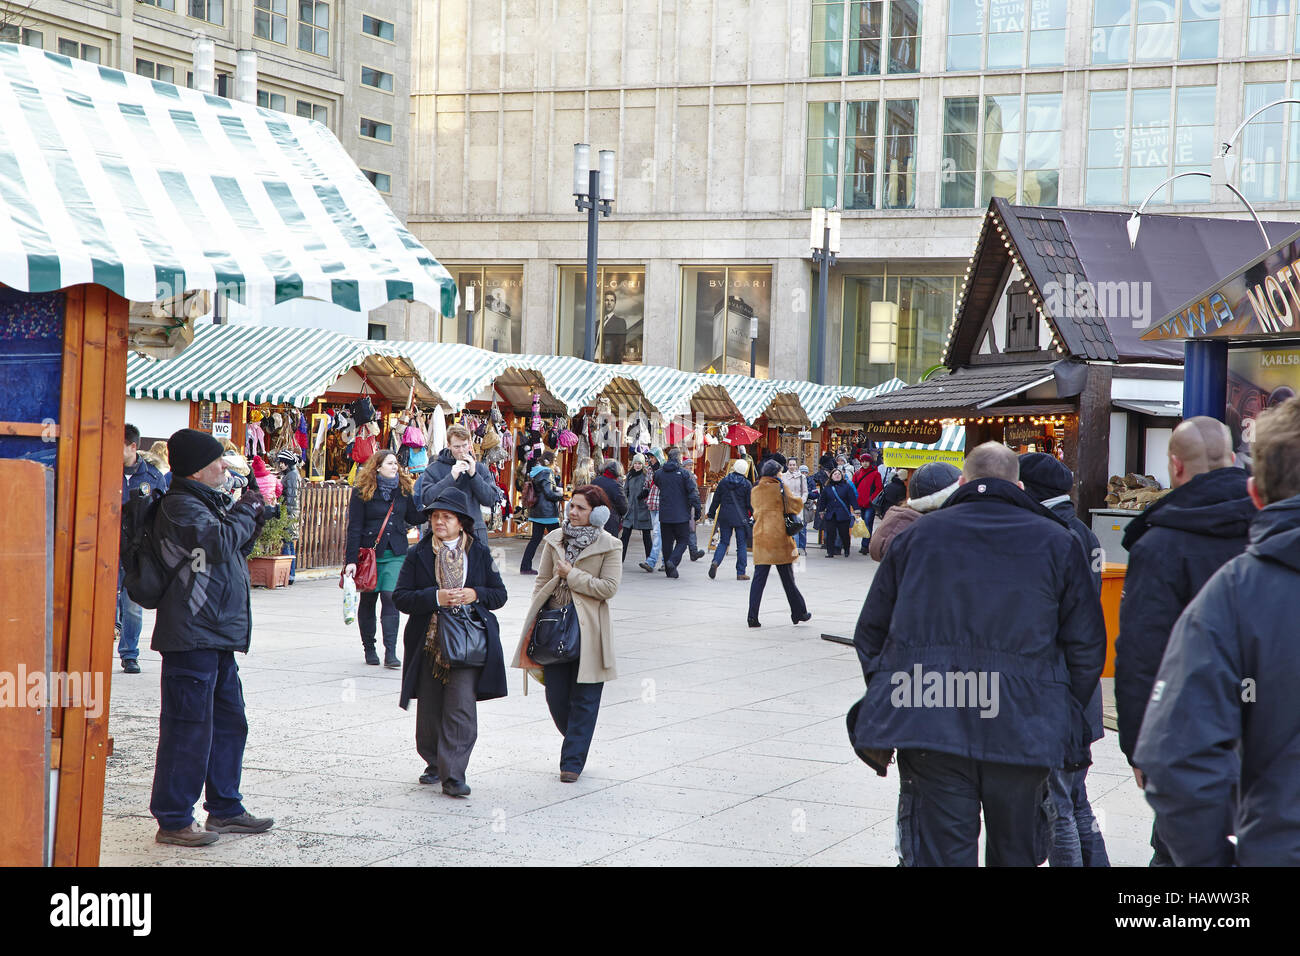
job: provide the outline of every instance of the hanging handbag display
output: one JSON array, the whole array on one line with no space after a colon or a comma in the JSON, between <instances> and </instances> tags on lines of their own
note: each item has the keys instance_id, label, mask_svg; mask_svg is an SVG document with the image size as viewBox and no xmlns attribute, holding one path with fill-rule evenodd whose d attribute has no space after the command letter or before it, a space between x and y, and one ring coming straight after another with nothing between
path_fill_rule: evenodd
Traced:
<instances>
[{"instance_id":1,"label":"hanging handbag display","mask_svg":"<svg viewBox=\"0 0 1300 956\"><path fill-rule=\"evenodd\" d=\"M353 581L358 591L366 592L375 590L377 586L377 575L376 552L375 547L359 547ZM388 522L396 502L395 495L374 542L376 546L383 537ZM343 582L346 577L346 571L340 573L339 588L345 587Z\"/></svg>"},{"instance_id":2,"label":"hanging handbag display","mask_svg":"<svg viewBox=\"0 0 1300 956\"><path fill-rule=\"evenodd\" d=\"M482 667L486 664L488 635L485 622L475 608L471 605L438 609L438 636L442 643L445 660L450 668Z\"/></svg>"},{"instance_id":3,"label":"hanging handbag display","mask_svg":"<svg viewBox=\"0 0 1300 956\"><path fill-rule=\"evenodd\" d=\"M782 502L785 533L789 536L797 536L800 532L804 530L804 520L800 513L787 513L786 491L783 483L779 482Z\"/></svg>"},{"instance_id":4,"label":"hanging handbag display","mask_svg":"<svg viewBox=\"0 0 1300 956\"><path fill-rule=\"evenodd\" d=\"M578 660L580 649L580 629L577 610L574 604L570 603L559 608L547 608L538 613L531 633L527 651L528 657L542 666Z\"/></svg>"}]
</instances>

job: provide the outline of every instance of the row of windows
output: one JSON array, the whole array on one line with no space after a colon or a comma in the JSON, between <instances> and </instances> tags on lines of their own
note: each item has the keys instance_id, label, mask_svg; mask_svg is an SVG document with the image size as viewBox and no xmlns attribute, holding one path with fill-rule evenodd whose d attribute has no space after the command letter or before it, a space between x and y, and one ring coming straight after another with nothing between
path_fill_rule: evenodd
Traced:
<instances>
[{"instance_id":1,"label":"row of windows","mask_svg":"<svg viewBox=\"0 0 1300 956\"><path fill-rule=\"evenodd\" d=\"M1064 66L1068 0L947 0L946 70L954 71ZM921 0L812 0L810 76L849 76L915 73L919 71ZM1092 0L1090 25L1089 62L1096 64L1212 59L1220 54L1221 0ZM1247 55L1300 52L1300 0L1250 0L1247 21Z\"/></svg>"},{"instance_id":2,"label":"row of windows","mask_svg":"<svg viewBox=\"0 0 1300 956\"><path fill-rule=\"evenodd\" d=\"M305 100L297 99L295 108L296 116L317 121L324 125L328 125L328 107ZM284 112L288 112L287 98L284 94L274 93L260 88L257 92L257 106L264 108Z\"/></svg>"},{"instance_id":3,"label":"row of windows","mask_svg":"<svg viewBox=\"0 0 1300 956\"><path fill-rule=\"evenodd\" d=\"M1063 132L1061 93L1022 94L946 97L943 110L938 200L940 208L982 208L994 197L1032 205L1058 205ZM1137 205L1167 177L1187 172L1209 172L1214 145L1217 86L1201 85L1154 89L1095 91L1089 94L1084 169L1084 203L1092 205ZM848 209L916 208L917 100L809 103L805 206ZM1247 126L1234 153L1241 161L1235 180L1250 201L1300 200L1300 105L1265 112ZM1211 198L1208 178L1183 176L1151 201L1209 202ZM1285 82L1245 84L1243 116L1288 95ZM1300 81L1295 82L1289 95L1300 99Z\"/></svg>"},{"instance_id":4,"label":"row of windows","mask_svg":"<svg viewBox=\"0 0 1300 956\"><path fill-rule=\"evenodd\" d=\"M324 57L329 57L330 10L328 0L298 0L297 19L297 49ZM260 38L288 45L288 0L254 0L254 34ZM186 15L217 25L224 25L224 0L182 0L186 5ZM393 23L363 14L362 33L392 43L395 39L395 29ZM163 10L176 11L176 0L139 0Z\"/></svg>"}]
</instances>

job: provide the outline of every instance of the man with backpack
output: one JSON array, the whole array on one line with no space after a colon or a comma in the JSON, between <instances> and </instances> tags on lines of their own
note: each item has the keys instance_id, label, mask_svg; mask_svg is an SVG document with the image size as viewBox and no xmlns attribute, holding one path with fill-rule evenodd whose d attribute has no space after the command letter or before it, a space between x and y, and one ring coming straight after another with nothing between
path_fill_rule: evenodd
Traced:
<instances>
[{"instance_id":1,"label":"man with backpack","mask_svg":"<svg viewBox=\"0 0 1300 956\"><path fill-rule=\"evenodd\" d=\"M260 833L272 828L273 819L251 816L242 805L239 789L247 727L243 693L233 652L248 653L251 637L250 585L246 559L269 513L256 482L250 482L236 503L220 490L227 468L220 442L201 430L181 429L168 440L172 477L170 489L153 510L152 541L145 542L149 555L127 554L134 563L155 561L161 569L162 587L144 599L156 598L157 613L151 647L162 655L160 730L150 810L160 824L156 842L182 846L204 846L216 841L219 833ZM206 787L204 830L194 821L194 805ZM128 573L127 583L139 583L140 575Z\"/></svg>"},{"instance_id":2,"label":"man with backpack","mask_svg":"<svg viewBox=\"0 0 1300 956\"><path fill-rule=\"evenodd\" d=\"M150 497L154 490L166 492L169 476L165 476L139 453L140 432L136 426L129 424L125 425L122 503L124 507L133 496ZM116 609L116 627L119 635L118 650L123 672L137 675L141 670L138 660L138 646L143 620L141 606L132 600L125 587L120 573Z\"/></svg>"}]
</instances>

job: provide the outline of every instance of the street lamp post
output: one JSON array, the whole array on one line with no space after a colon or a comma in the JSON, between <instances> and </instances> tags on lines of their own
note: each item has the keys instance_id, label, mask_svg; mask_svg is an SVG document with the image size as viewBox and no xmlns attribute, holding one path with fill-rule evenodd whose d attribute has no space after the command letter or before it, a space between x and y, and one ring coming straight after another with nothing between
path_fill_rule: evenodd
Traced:
<instances>
[{"instance_id":1,"label":"street lamp post","mask_svg":"<svg viewBox=\"0 0 1300 956\"><path fill-rule=\"evenodd\" d=\"M820 384L825 384L827 354L831 345L827 318L827 301L829 285L829 271L836 263L840 247L840 212L819 207L812 209L810 244L812 248L811 258L819 267L819 291L817 316L815 322L816 334L814 338L814 380Z\"/></svg>"},{"instance_id":2,"label":"street lamp post","mask_svg":"<svg viewBox=\"0 0 1300 956\"><path fill-rule=\"evenodd\" d=\"M470 345L474 345L474 317L476 309L476 287L470 284L466 289L464 299L464 306L466 310L466 329L465 344Z\"/></svg>"},{"instance_id":3,"label":"street lamp post","mask_svg":"<svg viewBox=\"0 0 1300 956\"><path fill-rule=\"evenodd\" d=\"M1210 173L1192 170L1179 173L1166 179L1155 186L1132 215L1126 224L1131 248L1135 247L1140 227L1140 217L1145 207L1161 188L1180 178L1188 176L1202 177L1214 180ZM1222 183L1246 206L1260 231L1266 250L1271 248L1271 243L1254 208L1241 192L1229 182Z\"/></svg>"},{"instance_id":4,"label":"street lamp post","mask_svg":"<svg viewBox=\"0 0 1300 956\"><path fill-rule=\"evenodd\" d=\"M1219 153L1212 158L1211 175L1212 185L1229 185L1233 165L1229 154L1238 138L1246 126L1257 116L1269 109L1278 105L1291 104L1300 105L1300 99L1285 98L1271 102L1257 109L1242 121L1227 141L1223 142Z\"/></svg>"},{"instance_id":5,"label":"street lamp post","mask_svg":"<svg viewBox=\"0 0 1300 956\"><path fill-rule=\"evenodd\" d=\"M614 199L614 152L610 150L599 150L599 168L590 168L590 148L588 144L574 144L573 192L576 208L588 212L586 286L586 304L584 358L588 361L595 361L597 330L596 326L597 260L599 216L610 216Z\"/></svg>"}]
</instances>

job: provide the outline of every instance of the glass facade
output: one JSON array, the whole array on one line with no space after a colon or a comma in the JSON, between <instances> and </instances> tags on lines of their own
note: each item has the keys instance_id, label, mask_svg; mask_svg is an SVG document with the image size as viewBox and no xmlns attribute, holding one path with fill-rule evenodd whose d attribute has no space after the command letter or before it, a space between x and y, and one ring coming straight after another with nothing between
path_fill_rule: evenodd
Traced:
<instances>
[{"instance_id":1,"label":"glass facade","mask_svg":"<svg viewBox=\"0 0 1300 956\"><path fill-rule=\"evenodd\" d=\"M1220 0L1094 0L1091 62L1099 64L1155 61L1181 59L1212 59L1219 55Z\"/></svg>"},{"instance_id":2,"label":"glass facade","mask_svg":"<svg viewBox=\"0 0 1300 956\"><path fill-rule=\"evenodd\" d=\"M955 276L885 276L845 276L844 281L841 384L871 387L897 377L911 384L917 383L927 370L941 362L946 335L953 316L957 280Z\"/></svg>"},{"instance_id":3,"label":"glass facade","mask_svg":"<svg viewBox=\"0 0 1300 956\"><path fill-rule=\"evenodd\" d=\"M953 71L1013 69L1064 65L1067 0L948 0L947 70Z\"/></svg>"},{"instance_id":4,"label":"glass facade","mask_svg":"<svg viewBox=\"0 0 1300 956\"><path fill-rule=\"evenodd\" d=\"M1234 147L1238 162L1233 181L1251 202L1300 200L1300 106L1284 105L1267 110L1256 117L1246 126ZM1272 102L1288 97L1285 83L1244 84L1243 118ZM1300 81L1293 84L1289 98L1300 98Z\"/></svg>"},{"instance_id":5,"label":"glass facade","mask_svg":"<svg viewBox=\"0 0 1300 956\"><path fill-rule=\"evenodd\" d=\"M461 298L461 307L454 318L442 317L440 341L465 343L494 352L518 354L522 352L523 266L489 266L451 266L447 269L456 278ZM471 313L465 307L472 287L474 303L472 336L470 328Z\"/></svg>"},{"instance_id":6,"label":"glass facade","mask_svg":"<svg viewBox=\"0 0 1300 956\"><path fill-rule=\"evenodd\" d=\"M679 368L691 371L750 375L751 343L752 333L757 332L754 368L756 378L770 378L770 346L772 271L769 266L732 266L684 267L682 271L681 358Z\"/></svg>"},{"instance_id":7,"label":"glass facade","mask_svg":"<svg viewBox=\"0 0 1300 956\"><path fill-rule=\"evenodd\" d=\"M887 100L883 105L873 101L809 103L805 207L836 207L845 209L916 208L916 174L917 100ZM845 117L843 163L841 178L840 118Z\"/></svg>"},{"instance_id":8,"label":"glass facade","mask_svg":"<svg viewBox=\"0 0 1300 956\"><path fill-rule=\"evenodd\" d=\"M1097 91L1090 93L1085 202L1089 204L1140 204L1161 181L1173 175L1192 170L1208 172L1214 146L1215 86L1191 86L1168 89ZM1151 203L1169 202L1171 189L1173 202L1208 202L1211 193L1208 179L1188 177L1174 182L1152 198Z\"/></svg>"},{"instance_id":9,"label":"glass facade","mask_svg":"<svg viewBox=\"0 0 1300 956\"><path fill-rule=\"evenodd\" d=\"M637 266L608 266L597 268L598 307L601 315L596 327L596 360L605 364L642 364L644 360L644 325L645 269ZM561 267L558 333L558 353L582 358L585 354L587 277L585 266Z\"/></svg>"},{"instance_id":10,"label":"glass facade","mask_svg":"<svg viewBox=\"0 0 1300 956\"><path fill-rule=\"evenodd\" d=\"M1061 141L1061 94L984 96L982 110L980 97L951 97L944 100L943 151L941 167L941 206L945 208L983 207L995 196L1026 204L1055 206L1058 202Z\"/></svg>"},{"instance_id":11,"label":"glass facade","mask_svg":"<svg viewBox=\"0 0 1300 956\"><path fill-rule=\"evenodd\" d=\"M921 0L852 0L848 2L830 2L814 0L812 7L812 28L810 70L812 76L855 76L916 73L919 69Z\"/></svg>"},{"instance_id":12,"label":"glass facade","mask_svg":"<svg viewBox=\"0 0 1300 956\"><path fill-rule=\"evenodd\" d=\"M1249 0L1249 8L1247 53L1251 55L1262 55L1284 53L1293 50L1300 52L1300 36L1295 36L1292 21L1294 12L1292 0Z\"/></svg>"}]
</instances>

